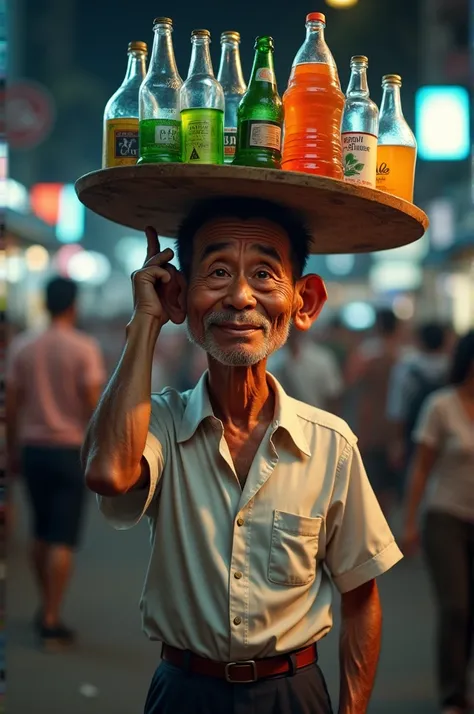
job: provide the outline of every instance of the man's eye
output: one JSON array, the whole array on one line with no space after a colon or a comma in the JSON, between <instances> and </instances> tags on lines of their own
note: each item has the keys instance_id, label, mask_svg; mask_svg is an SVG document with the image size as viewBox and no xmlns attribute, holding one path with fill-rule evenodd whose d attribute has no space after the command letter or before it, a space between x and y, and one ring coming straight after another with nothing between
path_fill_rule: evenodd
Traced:
<instances>
[{"instance_id":1,"label":"man's eye","mask_svg":"<svg viewBox=\"0 0 474 714\"><path fill-rule=\"evenodd\" d=\"M221 268L216 268L212 273L213 276L220 278L226 277L227 273L225 269Z\"/></svg>"},{"instance_id":2,"label":"man's eye","mask_svg":"<svg viewBox=\"0 0 474 714\"><path fill-rule=\"evenodd\" d=\"M256 277L259 279L265 280L271 277L269 272L265 270L259 270L258 272L257 270Z\"/></svg>"}]
</instances>

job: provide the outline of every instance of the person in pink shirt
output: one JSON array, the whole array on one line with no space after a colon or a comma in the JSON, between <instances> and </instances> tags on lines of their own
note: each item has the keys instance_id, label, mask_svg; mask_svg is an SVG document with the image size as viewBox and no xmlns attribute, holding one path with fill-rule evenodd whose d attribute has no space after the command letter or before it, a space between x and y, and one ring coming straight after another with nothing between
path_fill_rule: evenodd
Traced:
<instances>
[{"instance_id":1,"label":"person in pink shirt","mask_svg":"<svg viewBox=\"0 0 474 714\"><path fill-rule=\"evenodd\" d=\"M60 617L61 607L72 569L73 555L79 540L85 495L85 485L80 462L80 451L87 423L97 403L106 376L101 353L95 340L75 329L77 310L77 286L73 281L56 276L48 284L46 290L46 306L51 318L49 326L41 332L28 332L14 338L9 349L7 375L7 434L10 472L21 470L29 499L32 521L31 560L39 591L41 604L35 623L41 644L48 650L73 643L75 633L63 624Z\"/></svg>"}]
</instances>

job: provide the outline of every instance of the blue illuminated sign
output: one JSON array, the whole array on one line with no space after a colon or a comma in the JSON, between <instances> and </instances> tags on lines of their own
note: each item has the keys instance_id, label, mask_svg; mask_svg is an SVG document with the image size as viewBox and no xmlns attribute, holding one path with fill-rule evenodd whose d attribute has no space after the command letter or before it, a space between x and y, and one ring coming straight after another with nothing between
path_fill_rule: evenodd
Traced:
<instances>
[{"instance_id":1,"label":"blue illuminated sign","mask_svg":"<svg viewBox=\"0 0 474 714\"><path fill-rule=\"evenodd\" d=\"M456 161L468 159L470 152L470 104L468 91L465 87L457 86L424 86L417 91L415 104L416 114L416 136L418 144L418 157L427 161Z\"/></svg>"}]
</instances>

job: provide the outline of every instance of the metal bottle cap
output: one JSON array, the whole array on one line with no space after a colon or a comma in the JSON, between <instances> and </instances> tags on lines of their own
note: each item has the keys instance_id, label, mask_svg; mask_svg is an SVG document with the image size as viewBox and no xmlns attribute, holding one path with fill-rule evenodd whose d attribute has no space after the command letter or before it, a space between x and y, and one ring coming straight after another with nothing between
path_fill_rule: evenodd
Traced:
<instances>
[{"instance_id":1,"label":"metal bottle cap","mask_svg":"<svg viewBox=\"0 0 474 714\"><path fill-rule=\"evenodd\" d=\"M402 79L400 75L396 74L387 74L382 77L382 87L386 84L395 84L399 86L403 85L402 84Z\"/></svg>"},{"instance_id":2,"label":"metal bottle cap","mask_svg":"<svg viewBox=\"0 0 474 714\"><path fill-rule=\"evenodd\" d=\"M165 17L156 17L153 21L154 26L158 24L164 24L173 25L173 21L171 18Z\"/></svg>"},{"instance_id":3,"label":"metal bottle cap","mask_svg":"<svg viewBox=\"0 0 474 714\"><path fill-rule=\"evenodd\" d=\"M237 31L225 31L221 33L221 43L227 41L231 41L240 42L241 37L239 32Z\"/></svg>"},{"instance_id":4,"label":"metal bottle cap","mask_svg":"<svg viewBox=\"0 0 474 714\"><path fill-rule=\"evenodd\" d=\"M368 59L366 56L360 55L356 55L352 57L351 58L350 63L352 67L352 64L366 64L368 67Z\"/></svg>"},{"instance_id":5,"label":"metal bottle cap","mask_svg":"<svg viewBox=\"0 0 474 714\"><path fill-rule=\"evenodd\" d=\"M141 41L131 41L128 46L128 52L137 51L143 52L147 53L148 49L146 43Z\"/></svg>"},{"instance_id":6,"label":"metal bottle cap","mask_svg":"<svg viewBox=\"0 0 474 714\"><path fill-rule=\"evenodd\" d=\"M205 29L197 29L192 31L191 36L192 37L206 37L210 38L211 34L209 30Z\"/></svg>"}]
</instances>

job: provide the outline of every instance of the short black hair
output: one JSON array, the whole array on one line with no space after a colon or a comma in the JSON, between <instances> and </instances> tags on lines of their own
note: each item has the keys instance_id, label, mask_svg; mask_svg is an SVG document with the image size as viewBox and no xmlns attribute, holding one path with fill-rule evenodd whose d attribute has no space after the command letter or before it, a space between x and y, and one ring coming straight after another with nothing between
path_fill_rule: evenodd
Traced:
<instances>
[{"instance_id":1,"label":"short black hair","mask_svg":"<svg viewBox=\"0 0 474 714\"><path fill-rule=\"evenodd\" d=\"M377 329L382 335L386 335L388 336L394 334L397 328L399 323L398 319L392 310L388 308L379 308L376 313L376 325Z\"/></svg>"},{"instance_id":2,"label":"short black hair","mask_svg":"<svg viewBox=\"0 0 474 714\"><path fill-rule=\"evenodd\" d=\"M458 340L454 353L451 366L450 383L454 385L460 385L465 382L474 366L474 330L471 330Z\"/></svg>"},{"instance_id":3,"label":"short black hair","mask_svg":"<svg viewBox=\"0 0 474 714\"><path fill-rule=\"evenodd\" d=\"M296 280L301 277L304 271L309 253L311 235L302 218L295 211L266 199L247 197L217 197L199 201L191 210L180 225L176 241L176 250L181 270L188 281L190 277L193 255L193 239L198 230L207 222L216 218L233 217L244 220L256 218L263 218L279 225L287 234L290 242L293 271L293 276Z\"/></svg>"},{"instance_id":4,"label":"short black hair","mask_svg":"<svg viewBox=\"0 0 474 714\"><path fill-rule=\"evenodd\" d=\"M447 331L446 326L437 322L428 322L420 326L418 330L418 338L423 348L428 352L433 352L442 348L446 344Z\"/></svg>"},{"instance_id":5,"label":"short black hair","mask_svg":"<svg viewBox=\"0 0 474 714\"><path fill-rule=\"evenodd\" d=\"M46 307L51 316L54 317L62 314L72 307L76 301L78 289L76 283L71 279L58 276L53 278L47 283L46 290Z\"/></svg>"}]
</instances>

